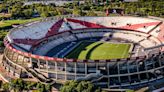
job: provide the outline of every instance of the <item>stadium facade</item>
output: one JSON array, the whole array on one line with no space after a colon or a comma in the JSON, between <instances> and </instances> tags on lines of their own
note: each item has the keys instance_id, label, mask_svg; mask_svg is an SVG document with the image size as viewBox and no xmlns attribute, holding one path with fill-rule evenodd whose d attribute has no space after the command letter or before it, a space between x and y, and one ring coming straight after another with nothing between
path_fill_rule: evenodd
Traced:
<instances>
[{"instance_id":1,"label":"stadium facade","mask_svg":"<svg viewBox=\"0 0 164 92\"><path fill-rule=\"evenodd\" d=\"M36 22L25 24L11 30L4 40L6 48L4 52L4 55L1 67L4 69L4 73L1 74L4 81L10 81L10 79L19 78L27 79L40 82L47 83L51 83L52 81L63 82L70 80L88 80L104 88L139 88L144 86L155 85L159 84L164 83L164 50L163 46L164 40L164 24L162 19L156 19L136 17L124 16L120 17L74 17L67 16L63 17L56 17L45 19ZM79 44L79 40L96 41L110 41L120 43L131 43L135 45L131 49L130 54L128 58L123 58L98 60L94 60L88 59L83 60L72 58L74 59L69 59L62 56L68 53ZM50 56L51 55L46 54L56 48L57 49L54 54Z\"/></svg>"}]
</instances>

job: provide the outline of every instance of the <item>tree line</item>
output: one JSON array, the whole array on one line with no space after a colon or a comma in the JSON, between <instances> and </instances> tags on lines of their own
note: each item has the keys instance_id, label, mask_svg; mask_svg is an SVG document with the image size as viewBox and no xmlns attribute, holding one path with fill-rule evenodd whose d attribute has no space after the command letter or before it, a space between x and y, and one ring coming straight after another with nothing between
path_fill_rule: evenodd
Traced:
<instances>
[{"instance_id":1,"label":"tree line","mask_svg":"<svg viewBox=\"0 0 164 92\"><path fill-rule=\"evenodd\" d=\"M48 84L47 85L39 83L40 82L35 82L25 81L21 79L13 79L8 83L2 83L4 82L0 81L0 86L1 92L21 92L28 91L26 92L33 90L35 90L35 92L51 92L52 86Z\"/></svg>"},{"instance_id":2,"label":"tree line","mask_svg":"<svg viewBox=\"0 0 164 92\"><path fill-rule=\"evenodd\" d=\"M0 13L7 13L11 14L11 17L8 17L13 19L22 18L30 18L39 16L43 17L47 17L61 15L71 14L85 16L97 16L100 14L94 13L98 11L105 12L106 9L115 8L120 8L125 10L125 14L132 14L149 15L163 17L164 15L164 1L162 0L140 0L137 2L119 2L119 0L115 0L117 1L102 4L98 4L91 2L89 2L89 0L85 3L80 4L80 3L77 2L65 4L64 6L57 6L54 4L47 4L49 5L42 4L38 4L24 5L24 1L22 0L6 0L1 4L0 5Z\"/></svg>"}]
</instances>

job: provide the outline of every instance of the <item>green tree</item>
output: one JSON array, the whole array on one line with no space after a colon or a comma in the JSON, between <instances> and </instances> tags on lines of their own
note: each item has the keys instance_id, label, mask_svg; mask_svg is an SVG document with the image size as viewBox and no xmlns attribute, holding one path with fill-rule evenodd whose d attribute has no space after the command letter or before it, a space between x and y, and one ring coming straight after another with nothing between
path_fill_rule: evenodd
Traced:
<instances>
[{"instance_id":1,"label":"green tree","mask_svg":"<svg viewBox=\"0 0 164 92\"><path fill-rule=\"evenodd\" d=\"M52 87L50 86L52 85L49 84L45 85L45 89L49 92L51 92Z\"/></svg>"},{"instance_id":2,"label":"green tree","mask_svg":"<svg viewBox=\"0 0 164 92\"><path fill-rule=\"evenodd\" d=\"M87 16L97 16L97 14L92 10L88 12L87 11Z\"/></svg>"},{"instance_id":3,"label":"green tree","mask_svg":"<svg viewBox=\"0 0 164 92\"><path fill-rule=\"evenodd\" d=\"M10 88L9 83L5 83L2 85L2 89L6 92L10 92Z\"/></svg>"},{"instance_id":4,"label":"green tree","mask_svg":"<svg viewBox=\"0 0 164 92\"><path fill-rule=\"evenodd\" d=\"M96 92L94 91L98 92L101 92L101 89L95 86L95 85L88 81L83 81L79 82L75 81L71 80L73 81L69 81L64 84L60 89L61 92Z\"/></svg>"},{"instance_id":5,"label":"green tree","mask_svg":"<svg viewBox=\"0 0 164 92\"><path fill-rule=\"evenodd\" d=\"M15 92L19 92L23 90L24 88L24 84L25 84L23 80L21 79L17 79L15 80L11 80L10 84L11 90L12 88Z\"/></svg>"},{"instance_id":6,"label":"green tree","mask_svg":"<svg viewBox=\"0 0 164 92\"><path fill-rule=\"evenodd\" d=\"M73 81L67 81L64 85L60 90L62 92L76 92L76 87L78 84L78 82L76 81L71 80Z\"/></svg>"},{"instance_id":7,"label":"green tree","mask_svg":"<svg viewBox=\"0 0 164 92\"><path fill-rule=\"evenodd\" d=\"M38 82L36 87L39 91L40 92L49 92L47 91L46 91L45 85L40 83L39 83Z\"/></svg>"},{"instance_id":8,"label":"green tree","mask_svg":"<svg viewBox=\"0 0 164 92\"><path fill-rule=\"evenodd\" d=\"M46 11L44 12L42 12L40 16L43 17L48 17L49 15L50 14Z\"/></svg>"},{"instance_id":9,"label":"green tree","mask_svg":"<svg viewBox=\"0 0 164 92\"><path fill-rule=\"evenodd\" d=\"M23 11L24 17L28 18L32 17L33 13L33 10L31 9L27 9Z\"/></svg>"},{"instance_id":10,"label":"green tree","mask_svg":"<svg viewBox=\"0 0 164 92\"><path fill-rule=\"evenodd\" d=\"M82 15L82 10L77 8L76 6L73 10L73 15Z\"/></svg>"}]
</instances>

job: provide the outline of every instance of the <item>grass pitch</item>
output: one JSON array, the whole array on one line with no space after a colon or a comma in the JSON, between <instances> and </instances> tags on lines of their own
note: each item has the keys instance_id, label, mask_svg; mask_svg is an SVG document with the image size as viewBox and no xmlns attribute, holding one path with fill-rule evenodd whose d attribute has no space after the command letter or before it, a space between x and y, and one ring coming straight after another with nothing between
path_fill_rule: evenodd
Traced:
<instances>
[{"instance_id":1,"label":"grass pitch","mask_svg":"<svg viewBox=\"0 0 164 92\"><path fill-rule=\"evenodd\" d=\"M85 42L80 42L82 43L78 46L71 52L67 55L64 57L68 58L83 59L89 59L93 60L102 59L100 60L109 59L113 59L124 58L128 58L129 56L129 50L131 46L131 44L122 44L116 43L100 42L91 42L83 41Z\"/></svg>"},{"instance_id":2,"label":"grass pitch","mask_svg":"<svg viewBox=\"0 0 164 92\"><path fill-rule=\"evenodd\" d=\"M1 21L0 24L0 28L9 27L7 26L12 26L14 24L22 24L35 21L41 20L41 18L33 18L31 19L23 19L13 20L9 20Z\"/></svg>"}]
</instances>

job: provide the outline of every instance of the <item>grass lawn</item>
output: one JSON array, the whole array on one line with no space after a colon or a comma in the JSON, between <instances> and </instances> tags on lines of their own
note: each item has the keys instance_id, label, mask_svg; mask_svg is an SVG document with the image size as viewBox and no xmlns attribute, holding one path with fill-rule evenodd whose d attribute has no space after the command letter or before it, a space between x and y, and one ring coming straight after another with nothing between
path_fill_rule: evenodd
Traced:
<instances>
[{"instance_id":1,"label":"grass lawn","mask_svg":"<svg viewBox=\"0 0 164 92\"><path fill-rule=\"evenodd\" d=\"M122 44L103 42L87 42L85 41L80 44L80 45L67 55L66 54L66 58L84 59L92 59L90 60L103 59L101 60L106 59L113 59L124 58L128 58L129 56L129 50L131 46L131 44Z\"/></svg>"},{"instance_id":2,"label":"grass lawn","mask_svg":"<svg viewBox=\"0 0 164 92\"><path fill-rule=\"evenodd\" d=\"M1 21L0 24L0 28L7 27L8 26L12 26L14 24L23 24L29 22L40 20L42 18L33 18L31 19L21 19L13 20L9 20Z\"/></svg>"}]
</instances>

